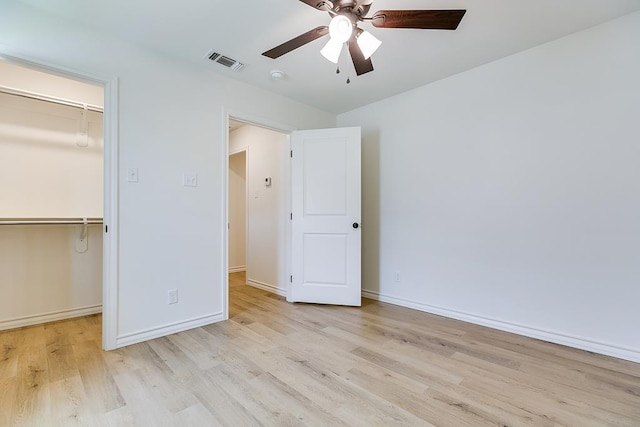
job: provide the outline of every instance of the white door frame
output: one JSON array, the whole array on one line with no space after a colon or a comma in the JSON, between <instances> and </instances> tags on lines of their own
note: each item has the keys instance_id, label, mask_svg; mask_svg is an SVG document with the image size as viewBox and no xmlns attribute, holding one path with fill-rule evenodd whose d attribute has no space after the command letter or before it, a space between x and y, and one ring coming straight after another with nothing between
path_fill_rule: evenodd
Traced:
<instances>
[{"instance_id":1,"label":"white door frame","mask_svg":"<svg viewBox=\"0 0 640 427\"><path fill-rule=\"evenodd\" d=\"M108 350L115 349L117 345L118 281L118 195L119 191L118 180L118 77L99 75L76 69L65 67L35 58L28 57L15 52L5 51L0 45L0 61L2 61L71 79L104 87L104 113L103 117L104 127L104 160L103 183L104 188L103 215L104 222L103 229L103 301L102 308L103 316L102 323L103 349Z\"/></svg>"},{"instance_id":2,"label":"white door frame","mask_svg":"<svg viewBox=\"0 0 640 427\"><path fill-rule=\"evenodd\" d=\"M222 303L223 319L229 319L229 294L228 271L228 241L229 237L228 226L228 207L229 203L228 186L229 154L229 120L231 119L259 127L290 135L296 128L292 126L276 122L257 116L242 112L223 109L222 120L221 164L220 164L223 199L221 218L222 218L221 227L223 234L220 251L222 255L221 262ZM285 229L285 269L287 273L284 277L288 277L291 271L291 224L289 220ZM286 162L284 182L286 190L285 204L290 211L291 205L291 167L290 162ZM290 282L286 280L287 295L290 295ZM288 158L290 147L281 154Z\"/></svg>"}]
</instances>

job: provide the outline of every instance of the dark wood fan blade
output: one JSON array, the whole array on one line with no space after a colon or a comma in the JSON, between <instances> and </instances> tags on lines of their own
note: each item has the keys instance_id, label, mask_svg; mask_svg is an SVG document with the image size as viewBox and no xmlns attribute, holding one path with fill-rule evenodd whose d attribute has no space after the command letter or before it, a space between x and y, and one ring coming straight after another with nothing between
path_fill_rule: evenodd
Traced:
<instances>
[{"instance_id":1,"label":"dark wood fan blade","mask_svg":"<svg viewBox=\"0 0 640 427\"><path fill-rule=\"evenodd\" d=\"M371 59L365 59L359 47L356 42L354 37L348 42L349 52L351 57L355 68L356 74L359 76L365 74L374 70Z\"/></svg>"},{"instance_id":2,"label":"dark wood fan blade","mask_svg":"<svg viewBox=\"0 0 640 427\"><path fill-rule=\"evenodd\" d=\"M382 28L400 28L423 29L456 30L466 11L467 10L381 10L372 15L372 23L375 27Z\"/></svg>"},{"instance_id":3,"label":"dark wood fan blade","mask_svg":"<svg viewBox=\"0 0 640 427\"><path fill-rule=\"evenodd\" d=\"M298 36L261 54L270 58L275 59L302 46L328 34L329 31L327 26L320 26L316 28Z\"/></svg>"},{"instance_id":4,"label":"dark wood fan blade","mask_svg":"<svg viewBox=\"0 0 640 427\"><path fill-rule=\"evenodd\" d=\"M330 1L326 0L299 0L302 2L310 6L320 10L326 10L326 8L332 9L334 4Z\"/></svg>"}]
</instances>

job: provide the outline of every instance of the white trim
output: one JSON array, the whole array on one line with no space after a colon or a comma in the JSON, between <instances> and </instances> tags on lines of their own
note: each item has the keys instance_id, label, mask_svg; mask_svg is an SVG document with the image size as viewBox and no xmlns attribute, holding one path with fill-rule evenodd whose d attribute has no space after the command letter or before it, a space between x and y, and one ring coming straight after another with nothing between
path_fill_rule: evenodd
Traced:
<instances>
[{"instance_id":1,"label":"white trim","mask_svg":"<svg viewBox=\"0 0 640 427\"><path fill-rule=\"evenodd\" d=\"M230 156L244 152L248 152L249 148L248 146L242 146L235 150L231 151L228 152L229 157Z\"/></svg>"},{"instance_id":2,"label":"white trim","mask_svg":"<svg viewBox=\"0 0 640 427\"><path fill-rule=\"evenodd\" d=\"M244 272L246 271L246 266L238 266L234 267L229 267L228 272L229 274L233 273Z\"/></svg>"},{"instance_id":3,"label":"white trim","mask_svg":"<svg viewBox=\"0 0 640 427\"><path fill-rule=\"evenodd\" d=\"M580 337L572 336L552 331L544 330L467 313L447 309L400 298L390 296L367 290L362 290L362 297L413 309L462 321L491 328L562 345L640 363L640 350L622 347L607 343L600 342Z\"/></svg>"},{"instance_id":4,"label":"white trim","mask_svg":"<svg viewBox=\"0 0 640 427\"><path fill-rule=\"evenodd\" d=\"M291 132L288 135L288 145L287 143L283 155L286 160L283 164L284 169L284 179L286 184L285 203L287 210L284 215L289 215L289 219L286 221L285 234L285 244L284 253L285 259L284 270L279 276L284 279L285 296L288 302L292 302L292 284L290 279L292 272L292 260L293 256L292 251L292 221L290 216L292 213L292 159L290 154L292 149L291 142Z\"/></svg>"},{"instance_id":5,"label":"white trim","mask_svg":"<svg viewBox=\"0 0 640 427\"><path fill-rule=\"evenodd\" d=\"M222 235L220 251L221 257L220 271L222 276L220 282L222 286L221 292L222 312L223 321L229 319L229 282L228 271L229 257L228 253L229 243L229 215L228 210L229 202L228 185L229 157L229 121L230 115L223 109L222 119L221 154L222 164L220 169L221 173L221 192L222 196L221 211L221 225Z\"/></svg>"},{"instance_id":6,"label":"white trim","mask_svg":"<svg viewBox=\"0 0 640 427\"><path fill-rule=\"evenodd\" d=\"M119 257L118 249L119 245L119 158L118 121L119 117L118 102L118 89L119 83L117 77L105 82L104 95L105 112L103 117L104 125L104 169L103 250L103 305L102 346L104 350L116 349L116 339L118 331ZM108 228L108 232L104 231Z\"/></svg>"},{"instance_id":7,"label":"white trim","mask_svg":"<svg viewBox=\"0 0 640 427\"><path fill-rule=\"evenodd\" d=\"M249 279L247 281L247 285L273 293L282 296L286 297L287 293L286 289L283 289L273 285L258 281Z\"/></svg>"},{"instance_id":8,"label":"white trim","mask_svg":"<svg viewBox=\"0 0 640 427\"><path fill-rule=\"evenodd\" d=\"M104 164L103 180L104 190L104 206L103 211L104 225L103 232L108 226L109 232L103 234L103 298L102 309L103 315L102 334L103 340L102 345L103 349L108 350L116 348L116 341L118 325L118 239L119 235L118 212L119 189L118 184L118 154L119 150L118 131L118 77L94 74L81 70L72 69L7 50L5 46L0 45L0 60L21 66L33 68L48 73L97 85L104 86L104 148L103 152Z\"/></svg>"},{"instance_id":9,"label":"white trim","mask_svg":"<svg viewBox=\"0 0 640 427\"><path fill-rule=\"evenodd\" d=\"M225 130L228 136L228 119L231 118L234 120L255 126L281 133L288 134L298 129L289 125L269 120L265 118L237 111L225 110L224 112L227 118Z\"/></svg>"},{"instance_id":10,"label":"white trim","mask_svg":"<svg viewBox=\"0 0 640 427\"><path fill-rule=\"evenodd\" d=\"M41 324L44 323L68 319L100 313L102 312L102 305L93 305L84 307L56 311L27 316L0 321L0 330L5 330Z\"/></svg>"},{"instance_id":11,"label":"white trim","mask_svg":"<svg viewBox=\"0 0 640 427\"><path fill-rule=\"evenodd\" d=\"M222 312L201 316L191 319L173 323L140 331L122 335L117 337L117 348L126 346L169 335L218 322L225 320Z\"/></svg>"}]
</instances>

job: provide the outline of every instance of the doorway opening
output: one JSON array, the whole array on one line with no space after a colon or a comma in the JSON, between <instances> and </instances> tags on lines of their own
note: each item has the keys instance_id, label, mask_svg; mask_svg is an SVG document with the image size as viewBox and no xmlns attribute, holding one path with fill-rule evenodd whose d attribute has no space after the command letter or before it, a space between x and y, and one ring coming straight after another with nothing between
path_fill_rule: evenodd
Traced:
<instances>
[{"instance_id":1,"label":"doorway opening","mask_svg":"<svg viewBox=\"0 0 640 427\"><path fill-rule=\"evenodd\" d=\"M0 283L6 304L0 306L0 329L10 329L101 313L102 346L106 349L115 348L116 336L113 293L118 291L112 284L116 264L115 215L117 201L112 173L117 156L113 132L116 117L105 108L115 101L114 82L4 55L0 60L0 184L3 196L0 218Z\"/></svg>"},{"instance_id":2,"label":"doorway opening","mask_svg":"<svg viewBox=\"0 0 640 427\"><path fill-rule=\"evenodd\" d=\"M248 147L244 147L239 151L229 153L228 194L228 213L229 211L228 224L229 241L228 250L228 266L229 274L246 272L247 214L247 169Z\"/></svg>"},{"instance_id":3,"label":"doorway opening","mask_svg":"<svg viewBox=\"0 0 640 427\"><path fill-rule=\"evenodd\" d=\"M228 131L227 206L228 237L227 242L227 291L235 286L251 286L285 297L287 292L289 262L288 255L290 190L289 177L289 134L282 131L230 117Z\"/></svg>"}]
</instances>

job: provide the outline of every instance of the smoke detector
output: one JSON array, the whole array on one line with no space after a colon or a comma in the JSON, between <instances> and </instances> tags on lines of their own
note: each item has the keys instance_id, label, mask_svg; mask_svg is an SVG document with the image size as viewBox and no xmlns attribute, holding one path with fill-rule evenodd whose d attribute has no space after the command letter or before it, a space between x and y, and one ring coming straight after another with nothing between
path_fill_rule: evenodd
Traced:
<instances>
[{"instance_id":1,"label":"smoke detector","mask_svg":"<svg viewBox=\"0 0 640 427\"><path fill-rule=\"evenodd\" d=\"M279 81L285 78L285 73L282 71L278 70L272 70L270 73L271 80L275 81Z\"/></svg>"}]
</instances>

